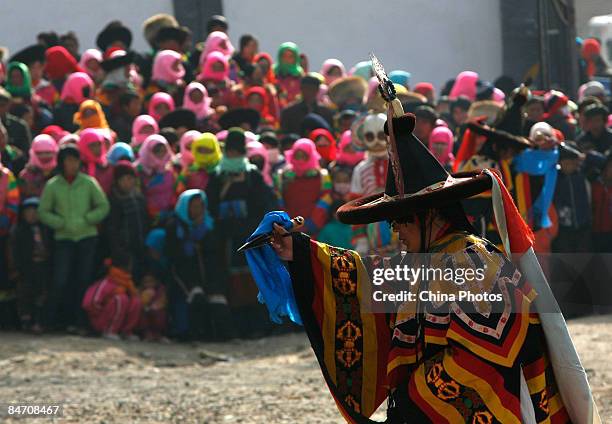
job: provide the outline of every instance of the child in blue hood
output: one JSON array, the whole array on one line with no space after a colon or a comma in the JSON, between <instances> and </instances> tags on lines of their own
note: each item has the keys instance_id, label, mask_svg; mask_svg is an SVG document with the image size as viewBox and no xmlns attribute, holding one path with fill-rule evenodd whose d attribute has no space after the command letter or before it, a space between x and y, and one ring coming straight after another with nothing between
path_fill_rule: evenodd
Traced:
<instances>
[{"instance_id":1,"label":"child in blue hood","mask_svg":"<svg viewBox=\"0 0 612 424\"><path fill-rule=\"evenodd\" d=\"M232 337L232 331L226 324L230 321L224 284L225 279L221 271L219 249L213 233L213 220L207 209L207 198L204 192L198 189L190 189L180 194L175 209L175 216L166 226L165 254L168 260L170 273L169 291L168 295L169 299L172 331L179 339L226 339Z\"/></svg>"}]
</instances>

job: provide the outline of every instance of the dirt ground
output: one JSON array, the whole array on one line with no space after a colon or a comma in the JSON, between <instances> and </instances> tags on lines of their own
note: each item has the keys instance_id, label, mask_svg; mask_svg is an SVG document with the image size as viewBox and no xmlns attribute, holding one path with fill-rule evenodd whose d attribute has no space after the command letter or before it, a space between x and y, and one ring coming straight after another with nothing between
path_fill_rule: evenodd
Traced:
<instances>
[{"instance_id":1,"label":"dirt ground","mask_svg":"<svg viewBox=\"0 0 612 424\"><path fill-rule=\"evenodd\" d=\"M114 342L101 339L69 336L33 336L17 333L0 333L0 404L16 403L59 403L64 405L64 416L56 420L0 420L6 422L121 423L339 423L343 422L326 388L306 337L301 334L291 334L253 341L238 341L222 344L158 344L139 342ZM612 316L597 316L570 321L569 326L591 383L603 422L612 422ZM384 420L384 408L374 418Z\"/></svg>"}]
</instances>

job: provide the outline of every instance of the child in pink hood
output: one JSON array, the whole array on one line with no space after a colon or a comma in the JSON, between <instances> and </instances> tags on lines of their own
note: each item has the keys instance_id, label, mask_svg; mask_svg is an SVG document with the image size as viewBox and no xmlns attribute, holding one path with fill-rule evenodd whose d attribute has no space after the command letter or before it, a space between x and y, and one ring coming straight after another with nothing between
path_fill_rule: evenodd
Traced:
<instances>
[{"instance_id":1,"label":"child in pink hood","mask_svg":"<svg viewBox=\"0 0 612 424\"><path fill-rule=\"evenodd\" d=\"M182 57L180 53L172 50L162 50L157 53L154 59L152 71L152 82L162 91L170 93L175 93L184 85L183 78L185 75L185 69L182 63Z\"/></svg>"},{"instance_id":2,"label":"child in pink hood","mask_svg":"<svg viewBox=\"0 0 612 424\"><path fill-rule=\"evenodd\" d=\"M104 71L101 67L101 63L103 60L103 55L99 50L95 49L87 49L81 56L79 63L79 65L94 81L99 82L103 79L104 75Z\"/></svg>"},{"instance_id":3,"label":"child in pink hood","mask_svg":"<svg viewBox=\"0 0 612 424\"><path fill-rule=\"evenodd\" d=\"M141 190L145 197L147 205L147 210L152 223L155 225L166 219L168 215L172 213L176 199L174 190L175 182L175 176L170 166L172 155L169 144L163 136L156 134L152 134L146 139L141 148L139 158L136 163L140 181Z\"/></svg>"},{"instance_id":4,"label":"child in pink hood","mask_svg":"<svg viewBox=\"0 0 612 424\"><path fill-rule=\"evenodd\" d=\"M134 121L132 128L132 136L131 145L135 152L137 152L148 136L159 133L159 129L157 121L150 115L139 115Z\"/></svg>"},{"instance_id":5,"label":"child in pink hood","mask_svg":"<svg viewBox=\"0 0 612 424\"><path fill-rule=\"evenodd\" d=\"M140 320L141 310L140 298L131 276L129 260L123 259L113 259L113 264L110 268L106 277L90 286L86 292L82 302L82 308L86 311L93 329L111 340L119 340L120 335L128 339L138 339L133 333Z\"/></svg>"},{"instance_id":6,"label":"child in pink hood","mask_svg":"<svg viewBox=\"0 0 612 424\"><path fill-rule=\"evenodd\" d=\"M88 74L84 72L77 72L70 74L63 86L61 93L60 100L64 102L73 103L79 105L94 94L94 82Z\"/></svg>"},{"instance_id":7,"label":"child in pink hood","mask_svg":"<svg viewBox=\"0 0 612 424\"><path fill-rule=\"evenodd\" d=\"M346 77L346 70L344 65L341 61L337 59L332 58L324 61L320 70L320 74L324 76L326 85L329 86L335 81L341 78Z\"/></svg>"},{"instance_id":8,"label":"child in pink hood","mask_svg":"<svg viewBox=\"0 0 612 424\"><path fill-rule=\"evenodd\" d=\"M212 51L201 65L201 70L197 78L206 88L212 99L211 106L215 107L219 105L225 105L229 103L231 94L231 82L229 78L230 71L228 58L222 53L218 51Z\"/></svg>"},{"instance_id":9,"label":"child in pink hood","mask_svg":"<svg viewBox=\"0 0 612 424\"><path fill-rule=\"evenodd\" d=\"M167 114L175 109L175 104L174 100L170 94L163 92L156 92L151 98L149 102L148 109L148 114L154 118L158 122Z\"/></svg>"},{"instance_id":10,"label":"child in pink hood","mask_svg":"<svg viewBox=\"0 0 612 424\"><path fill-rule=\"evenodd\" d=\"M29 161L26 166L19 175L19 190L22 200L32 197L40 197L47 181L53 176L53 172L57 165L57 154L59 150L58 144L50 135L40 134L33 139L29 154Z\"/></svg>"},{"instance_id":11,"label":"child in pink hood","mask_svg":"<svg viewBox=\"0 0 612 424\"><path fill-rule=\"evenodd\" d=\"M314 237L326 223L329 216L329 209L332 202L331 193L331 180L327 170L320 167L320 156L313 141L309 139L303 138L296 141L291 149L285 152L287 164L276 176L276 188L282 208L291 216L301 216L305 218L305 232Z\"/></svg>"},{"instance_id":12,"label":"child in pink hood","mask_svg":"<svg viewBox=\"0 0 612 424\"><path fill-rule=\"evenodd\" d=\"M477 92L477 84L479 76L476 72L470 71L463 71L457 76L454 84L449 95L449 98L454 99L458 98L459 96L463 96L467 97L471 101L475 101Z\"/></svg>"},{"instance_id":13,"label":"child in pink hood","mask_svg":"<svg viewBox=\"0 0 612 424\"><path fill-rule=\"evenodd\" d=\"M183 107L194 112L198 121L202 120L215 112L211 107L212 98L210 98L206 89L200 82L192 82L186 87L183 100Z\"/></svg>"},{"instance_id":14,"label":"child in pink hood","mask_svg":"<svg viewBox=\"0 0 612 424\"><path fill-rule=\"evenodd\" d=\"M79 126L74 123L74 116L78 111L81 104L86 100L91 99L94 94L94 83L87 73L83 72L76 72L69 75L61 90L60 101L56 106L53 112L54 118L54 123L71 132L78 130Z\"/></svg>"},{"instance_id":15,"label":"child in pink hood","mask_svg":"<svg viewBox=\"0 0 612 424\"><path fill-rule=\"evenodd\" d=\"M336 165L340 165L353 168L365 158L365 152L355 150L352 140L352 134L351 130L347 130L342 133L339 144L335 162L330 165L330 169Z\"/></svg>"},{"instance_id":16,"label":"child in pink hood","mask_svg":"<svg viewBox=\"0 0 612 424\"><path fill-rule=\"evenodd\" d=\"M107 151L105 135L103 130L95 128L85 128L80 134L78 146L85 173L95 178L107 195L110 193L113 179L113 170L108 164L106 155Z\"/></svg>"},{"instance_id":17,"label":"child in pink hood","mask_svg":"<svg viewBox=\"0 0 612 424\"><path fill-rule=\"evenodd\" d=\"M434 128L429 138L429 149L439 162L449 171L451 170L454 162L453 148L454 138L450 129L443 126Z\"/></svg>"},{"instance_id":18,"label":"child in pink hood","mask_svg":"<svg viewBox=\"0 0 612 424\"><path fill-rule=\"evenodd\" d=\"M212 31L208 36L205 42L205 46L200 57L200 67L204 64L207 59L208 55L213 52L218 52L225 56L228 60L233 54L235 50L227 34L223 32L219 31Z\"/></svg>"},{"instance_id":19,"label":"child in pink hood","mask_svg":"<svg viewBox=\"0 0 612 424\"><path fill-rule=\"evenodd\" d=\"M258 141L251 141L247 143L247 156L249 160L252 164L256 165L259 170L262 174L264 180L268 185L272 186L271 166L270 165L268 155L268 151L263 144Z\"/></svg>"}]
</instances>

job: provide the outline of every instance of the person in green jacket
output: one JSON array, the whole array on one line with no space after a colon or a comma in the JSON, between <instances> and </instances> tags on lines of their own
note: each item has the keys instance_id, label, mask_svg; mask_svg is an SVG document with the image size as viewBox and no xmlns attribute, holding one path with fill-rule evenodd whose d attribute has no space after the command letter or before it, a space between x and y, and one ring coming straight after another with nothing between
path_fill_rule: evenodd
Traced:
<instances>
[{"instance_id":1,"label":"person in green jacket","mask_svg":"<svg viewBox=\"0 0 612 424\"><path fill-rule=\"evenodd\" d=\"M86 317L80 306L81 301L93 275L93 270L98 234L97 226L108 215L110 207L106 196L94 178L80 172L80 155L77 146L73 144L68 144L61 147L58 156L58 175L49 180L42 193L39 209L40 220L55 231L53 284L47 301L46 325L53 328L59 325L57 314L60 305L67 303L66 316L68 327L76 327L77 332L85 332Z\"/></svg>"}]
</instances>

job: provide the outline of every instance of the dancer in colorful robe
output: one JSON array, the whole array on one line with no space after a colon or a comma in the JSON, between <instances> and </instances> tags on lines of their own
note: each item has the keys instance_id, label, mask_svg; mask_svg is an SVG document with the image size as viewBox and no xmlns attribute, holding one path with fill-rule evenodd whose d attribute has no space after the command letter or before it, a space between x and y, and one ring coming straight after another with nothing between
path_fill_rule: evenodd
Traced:
<instances>
[{"instance_id":1,"label":"dancer in colorful robe","mask_svg":"<svg viewBox=\"0 0 612 424\"><path fill-rule=\"evenodd\" d=\"M429 265L454 270L461 268L485 269L485 277L479 284L468 287L472 293L500 294L502 301L400 303L394 312L374 313L368 269L405 264L410 255L386 259L374 257L361 258L357 253L320 243L300 233L284 234L292 225L286 213L268 213L252 237L269 231L274 235L272 244L247 251L247 260L274 321L285 315L304 326L329 389L342 415L350 423L364 423L388 397L387 423L528 423L551 422L600 423L586 377L564 322L533 252L533 235L521 217L499 176L489 170L450 175L413 134L415 116L407 114L392 121L401 176L405 192L402 196L390 165L385 192L351 201L339 209L338 218L346 224L363 224L385 220L391 223L408 252L435 253ZM463 199L490 189L505 253L475 234L459 203ZM410 290L452 293L460 288L453 282L419 280Z\"/></svg>"}]
</instances>

